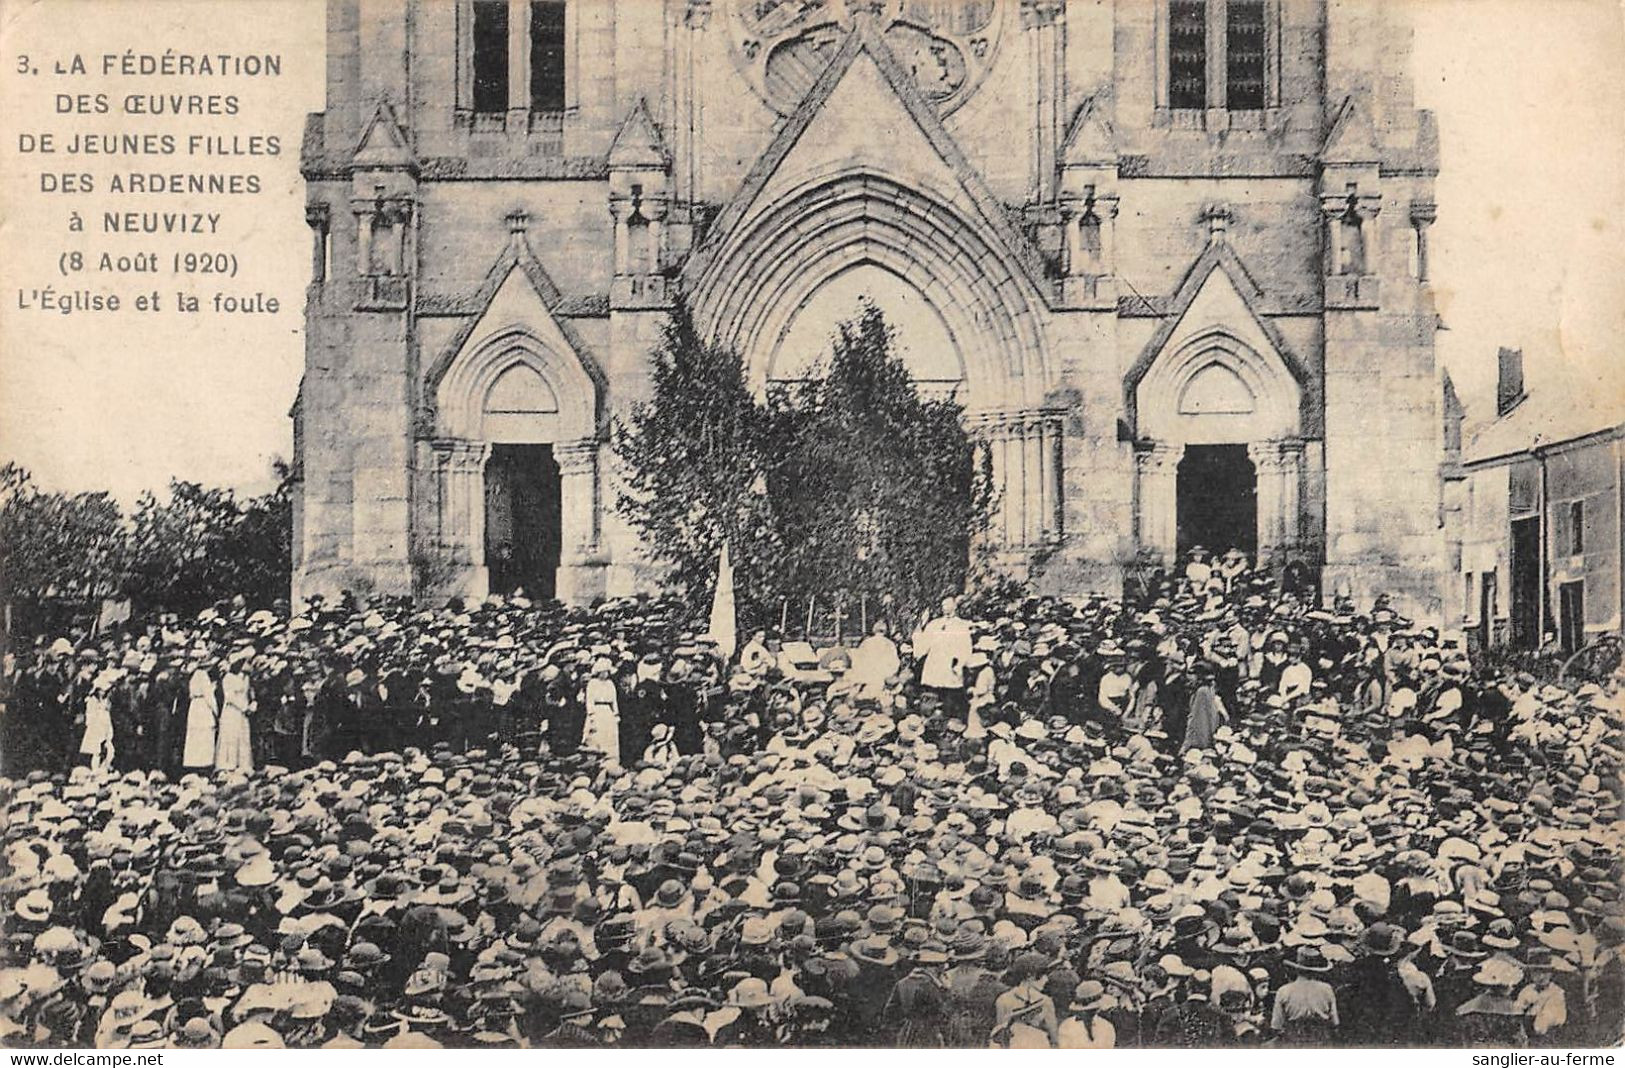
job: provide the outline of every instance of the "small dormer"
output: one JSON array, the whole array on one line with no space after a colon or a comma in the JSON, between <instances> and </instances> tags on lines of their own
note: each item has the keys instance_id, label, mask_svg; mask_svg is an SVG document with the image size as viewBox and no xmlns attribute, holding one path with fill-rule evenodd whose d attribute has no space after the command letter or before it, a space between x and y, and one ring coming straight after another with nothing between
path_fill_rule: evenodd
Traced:
<instances>
[{"instance_id":1,"label":"small dormer","mask_svg":"<svg viewBox=\"0 0 1625 1068\"><path fill-rule=\"evenodd\" d=\"M610 298L613 307L659 307L668 302L665 281L668 262L665 225L670 205L670 155L644 100L640 98L617 133L608 155L610 211L614 227L614 277Z\"/></svg>"},{"instance_id":2,"label":"small dormer","mask_svg":"<svg viewBox=\"0 0 1625 1068\"><path fill-rule=\"evenodd\" d=\"M1119 202L1117 186L1118 159L1113 131L1105 113L1105 104L1098 97L1087 100L1078 111L1063 143L1059 182L1064 230L1062 300L1065 306L1115 308L1117 296L1114 234Z\"/></svg>"},{"instance_id":3,"label":"small dormer","mask_svg":"<svg viewBox=\"0 0 1625 1068\"><path fill-rule=\"evenodd\" d=\"M356 272L362 283L355 306L360 310L395 311L405 308L410 298L410 279L416 271L416 237L419 165L408 136L391 104L380 100L353 153L351 161L351 210L357 225Z\"/></svg>"},{"instance_id":4,"label":"small dormer","mask_svg":"<svg viewBox=\"0 0 1625 1068\"><path fill-rule=\"evenodd\" d=\"M1376 307L1379 299L1376 274L1377 238L1375 221L1381 209L1380 157L1368 107L1361 94L1353 94L1343 102L1322 147L1318 192L1325 225L1325 300L1328 308L1363 309Z\"/></svg>"}]
</instances>

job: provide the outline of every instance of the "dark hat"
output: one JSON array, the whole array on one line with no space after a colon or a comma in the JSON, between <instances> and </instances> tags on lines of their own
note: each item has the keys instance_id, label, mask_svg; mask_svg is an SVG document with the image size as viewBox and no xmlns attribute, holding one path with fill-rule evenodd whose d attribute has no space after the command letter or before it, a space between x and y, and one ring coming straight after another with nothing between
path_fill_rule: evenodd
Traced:
<instances>
[{"instance_id":1,"label":"dark hat","mask_svg":"<svg viewBox=\"0 0 1625 1068\"><path fill-rule=\"evenodd\" d=\"M1324 956L1319 948L1311 945L1300 945L1294 958L1285 960L1287 966L1301 972L1310 973L1326 972L1331 970L1331 965Z\"/></svg>"},{"instance_id":2,"label":"dark hat","mask_svg":"<svg viewBox=\"0 0 1625 1068\"><path fill-rule=\"evenodd\" d=\"M1398 926L1387 923L1376 923L1366 930L1362 937L1363 946L1371 953L1377 956L1390 956L1398 952L1404 946L1404 933Z\"/></svg>"},{"instance_id":3,"label":"dark hat","mask_svg":"<svg viewBox=\"0 0 1625 1068\"><path fill-rule=\"evenodd\" d=\"M1474 960L1481 959L1487 956L1486 952L1479 948L1479 940L1472 932L1465 930L1459 930L1453 933L1447 951L1450 955L1464 959Z\"/></svg>"}]
</instances>

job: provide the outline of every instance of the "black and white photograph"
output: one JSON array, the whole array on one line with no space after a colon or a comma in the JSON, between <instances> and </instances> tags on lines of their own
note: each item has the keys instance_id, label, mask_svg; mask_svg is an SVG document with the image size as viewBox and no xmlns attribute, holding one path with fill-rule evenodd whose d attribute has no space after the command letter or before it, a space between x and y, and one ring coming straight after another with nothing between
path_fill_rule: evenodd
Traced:
<instances>
[{"instance_id":1,"label":"black and white photograph","mask_svg":"<svg viewBox=\"0 0 1625 1068\"><path fill-rule=\"evenodd\" d=\"M1599 1052L1564 1064L1611 1065L1625 1022L1625 6L1599 0L0 0L0 1048L129 1052L128 1067L211 1051L712 1049L1073 1050L1383 1050Z\"/></svg>"}]
</instances>

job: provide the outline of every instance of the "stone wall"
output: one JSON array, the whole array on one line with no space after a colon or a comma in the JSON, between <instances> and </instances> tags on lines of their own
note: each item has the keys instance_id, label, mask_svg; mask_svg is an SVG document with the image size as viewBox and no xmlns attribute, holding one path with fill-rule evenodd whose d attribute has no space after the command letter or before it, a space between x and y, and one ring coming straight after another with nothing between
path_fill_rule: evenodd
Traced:
<instances>
[{"instance_id":1,"label":"stone wall","mask_svg":"<svg viewBox=\"0 0 1625 1068\"><path fill-rule=\"evenodd\" d=\"M978 87L941 110L940 129L956 158L922 172L911 128L863 134L863 121L911 122L877 81L841 121L820 126L824 154L850 170L912 181L968 219L989 196L1001 221L976 223L1007 263L1036 262L1030 329L1046 351L1044 379L1008 402L1059 414L1063 540L1018 564L1049 590L1113 590L1139 550L1132 413L1125 409L1125 380L1168 317L1183 280L1215 239L1226 243L1249 282L1249 309L1304 369L1299 520L1307 549L1327 564L1327 589L1345 587L1361 601L1389 589L1422 614L1439 610L1438 433L1431 294L1412 270L1417 217L1431 211L1436 133L1410 97L1408 32L1393 7L1368 0L1269 0L1268 107L1259 115L1168 111L1162 5L1134 0L1002 0ZM433 557L443 520L422 413L426 369L479 313L482 287L509 238L511 213L524 212L526 241L559 297L550 308L604 369L611 418L648 394L647 367L674 274L718 214L756 180L752 170L792 118L750 79L732 0L572 1L567 18L568 107L555 126L518 110L476 122L467 113L466 6L405 0L329 0L328 109L312 123L303 151L310 203L330 220L331 270L309 295L306 373L300 397L298 594L359 584L400 593L413 588L412 558ZM403 276L382 282L359 275L358 221L379 188L411 218ZM623 594L655 580L635 539L613 513L615 471L600 453L602 591ZM624 213L631 182L659 202L659 267L645 277L617 277L615 202ZM1093 193L1115 198L1109 261L1087 279L1068 266L1068 230ZM1332 210L1351 184L1368 221L1368 266L1351 281L1331 262ZM657 169L614 172L608 153L643 101L657 141L639 148ZM932 272L931 250L920 246L921 270Z\"/></svg>"}]
</instances>

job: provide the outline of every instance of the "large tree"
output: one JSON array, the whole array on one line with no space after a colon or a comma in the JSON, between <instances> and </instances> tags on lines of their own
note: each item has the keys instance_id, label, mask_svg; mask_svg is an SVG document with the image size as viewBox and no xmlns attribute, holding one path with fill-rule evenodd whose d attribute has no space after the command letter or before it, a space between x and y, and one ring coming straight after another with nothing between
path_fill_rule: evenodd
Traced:
<instances>
[{"instance_id":1,"label":"large tree","mask_svg":"<svg viewBox=\"0 0 1625 1068\"><path fill-rule=\"evenodd\" d=\"M962 424L962 408L951 399L922 399L897 350L895 333L877 307L866 301L855 319L839 325L825 374L773 399L774 421L791 439L769 482L789 547L780 584L799 597L893 596L900 611L912 613L965 584L973 538L986 524L991 501L990 478Z\"/></svg>"},{"instance_id":2,"label":"large tree","mask_svg":"<svg viewBox=\"0 0 1625 1068\"><path fill-rule=\"evenodd\" d=\"M742 591L762 588L781 549L778 530L765 489L768 462L767 423L748 386L738 353L701 339L685 307L675 312L652 359L652 400L634 409L628 422L617 427L615 447L621 459L624 484L616 508L642 536L672 591L697 605L711 590L721 547L727 541Z\"/></svg>"},{"instance_id":3,"label":"large tree","mask_svg":"<svg viewBox=\"0 0 1625 1068\"><path fill-rule=\"evenodd\" d=\"M281 482L277 491L241 502L230 489L208 488L194 482L172 480L167 501L147 491L138 501L131 523L129 572L124 591L143 607L160 607L187 613L239 595L252 607L268 607L278 598L286 598L290 577L291 513L285 469L278 465Z\"/></svg>"},{"instance_id":4,"label":"large tree","mask_svg":"<svg viewBox=\"0 0 1625 1068\"><path fill-rule=\"evenodd\" d=\"M866 303L855 320L840 327L824 375L790 388L776 388L763 404L751 393L739 354L701 339L686 311L675 315L654 358L653 395L618 431L617 446L627 481L618 506L667 570L669 587L697 608L711 592L719 546L729 543L736 570L738 599L750 619L773 621L786 601L797 619L811 597L828 607L837 599L894 597L899 610L911 612L964 585L972 541L987 521L990 479L961 423L962 409L951 400L922 400L897 352L892 331L877 308Z\"/></svg>"},{"instance_id":5,"label":"large tree","mask_svg":"<svg viewBox=\"0 0 1625 1068\"><path fill-rule=\"evenodd\" d=\"M41 491L28 471L10 462L0 468L0 600L34 619L48 605L93 608L100 600L117 595L125 572L128 548L123 517L116 501L106 492L69 494Z\"/></svg>"}]
</instances>

